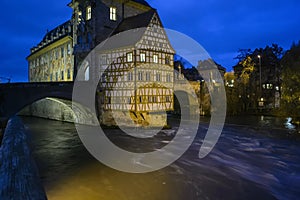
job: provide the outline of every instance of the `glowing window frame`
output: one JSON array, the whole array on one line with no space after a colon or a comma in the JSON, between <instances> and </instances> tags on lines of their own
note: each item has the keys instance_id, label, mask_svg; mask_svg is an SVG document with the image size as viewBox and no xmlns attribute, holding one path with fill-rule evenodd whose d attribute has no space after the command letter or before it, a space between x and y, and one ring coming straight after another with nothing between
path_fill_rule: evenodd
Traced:
<instances>
[{"instance_id":1,"label":"glowing window frame","mask_svg":"<svg viewBox=\"0 0 300 200\"><path fill-rule=\"evenodd\" d=\"M88 6L86 9L86 20L91 20L92 16L92 10L91 6Z\"/></svg>"},{"instance_id":2,"label":"glowing window frame","mask_svg":"<svg viewBox=\"0 0 300 200\"><path fill-rule=\"evenodd\" d=\"M145 53L141 53L140 56L140 62L146 62L146 54Z\"/></svg>"},{"instance_id":3,"label":"glowing window frame","mask_svg":"<svg viewBox=\"0 0 300 200\"><path fill-rule=\"evenodd\" d=\"M117 8L115 7L110 7L110 20L113 21L117 21Z\"/></svg>"}]
</instances>

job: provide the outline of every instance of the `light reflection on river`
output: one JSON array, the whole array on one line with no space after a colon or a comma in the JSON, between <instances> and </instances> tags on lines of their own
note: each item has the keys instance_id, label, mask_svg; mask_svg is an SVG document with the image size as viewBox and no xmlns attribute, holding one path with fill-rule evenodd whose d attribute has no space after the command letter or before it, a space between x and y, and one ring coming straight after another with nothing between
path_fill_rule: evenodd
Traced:
<instances>
[{"instance_id":1,"label":"light reflection on river","mask_svg":"<svg viewBox=\"0 0 300 200\"><path fill-rule=\"evenodd\" d=\"M30 132L36 160L40 170L40 174L49 199L91 199L126 200L155 199L159 200L170 199L174 200L187 199L192 200L207 199L296 199L300 194L300 142L298 137L290 137L292 130L286 130L283 122L273 118L258 119L249 118L242 123L241 118L231 118L226 121L231 125L226 125L220 139L215 148L209 156L202 160L197 157L207 127L207 123L200 123L198 135L194 143L181 159L170 166L156 172L145 174L129 174L116 171L105 166L93 158L83 146L79 139L73 124L33 118L22 118ZM238 123L243 125L232 125ZM254 123L250 122L258 120Z\"/></svg>"}]
</instances>

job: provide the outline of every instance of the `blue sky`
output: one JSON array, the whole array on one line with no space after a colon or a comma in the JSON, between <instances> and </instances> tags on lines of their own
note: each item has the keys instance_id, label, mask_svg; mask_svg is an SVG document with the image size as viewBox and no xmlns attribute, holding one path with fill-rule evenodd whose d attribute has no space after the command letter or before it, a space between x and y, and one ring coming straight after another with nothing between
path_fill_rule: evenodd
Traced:
<instances>
[{"instance_id":1,"label":"blue sky","mask_svg":"<svg viewBox=\"0 0 300 200\"><path fill-rule=\"evenodd\" d=\"M204 47L211 57L230 71L236 62L233 58L235 57L239 48L253 48L264 47L273 43L277 43L284 48L287 49L291 46L292 42L300 40L300 0L254 0L250 1L246 0L229 0L225 1L215 0L148 0L149 4L157 9L165 27L171 29L184 33L195 40ZM27 63L25 58L29 55L30 48L38 43L47 31L68 20L71 16L71 9L66 6L71 0L58 0L44 1L36 0L18 1L2 0L2 10L0 14L1 19L0 23L0 42L2 49L0 55L0 77L11 77L13 81L27 81Z\"/></svg>"}]
</instances>

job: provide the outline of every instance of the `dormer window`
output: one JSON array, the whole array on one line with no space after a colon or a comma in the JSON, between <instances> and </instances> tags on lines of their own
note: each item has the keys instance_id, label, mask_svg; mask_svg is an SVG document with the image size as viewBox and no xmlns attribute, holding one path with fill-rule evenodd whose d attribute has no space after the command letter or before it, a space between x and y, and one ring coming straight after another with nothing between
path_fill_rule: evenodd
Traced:
<instances>
[{"instance_id":1,"label":"dormer window","mask_svg":"<svg viewBox=\"0 0 300 200\"><path fill-rule=\"evenodd\" d=\"M115 21L117 20L117 11L116 7L110 7L110 20Z\"/></svg>"},{"instance_id":2,"label":"dormer window","mask_svg":"<svg viewBox=\"0 0 300 200\"><path fill-rule=\"evenodd\" d=\"M92 11L91 6L88 6L86 9L86 20L90 20L92 17Z\"/></svg>"}]
</instances>

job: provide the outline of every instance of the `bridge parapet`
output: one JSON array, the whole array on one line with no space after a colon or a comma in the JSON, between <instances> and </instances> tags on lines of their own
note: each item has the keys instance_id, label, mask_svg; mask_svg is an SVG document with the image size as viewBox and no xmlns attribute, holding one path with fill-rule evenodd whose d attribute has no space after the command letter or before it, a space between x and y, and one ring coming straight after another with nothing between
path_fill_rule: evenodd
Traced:
<instances>
[{"instance_id":1,"label":"bridge parapet","mask_svg":"<svg viewBox=\"0 0 300 200\"><path fill-rule=\"evenodd\" d=\"M72 82L29 82L27 83L4 83L0 84L0 89L4 89L19 88L33 88L48 87L59 86L57 87L73 86L74 83Z\"/></svg>"}]
</instances>

